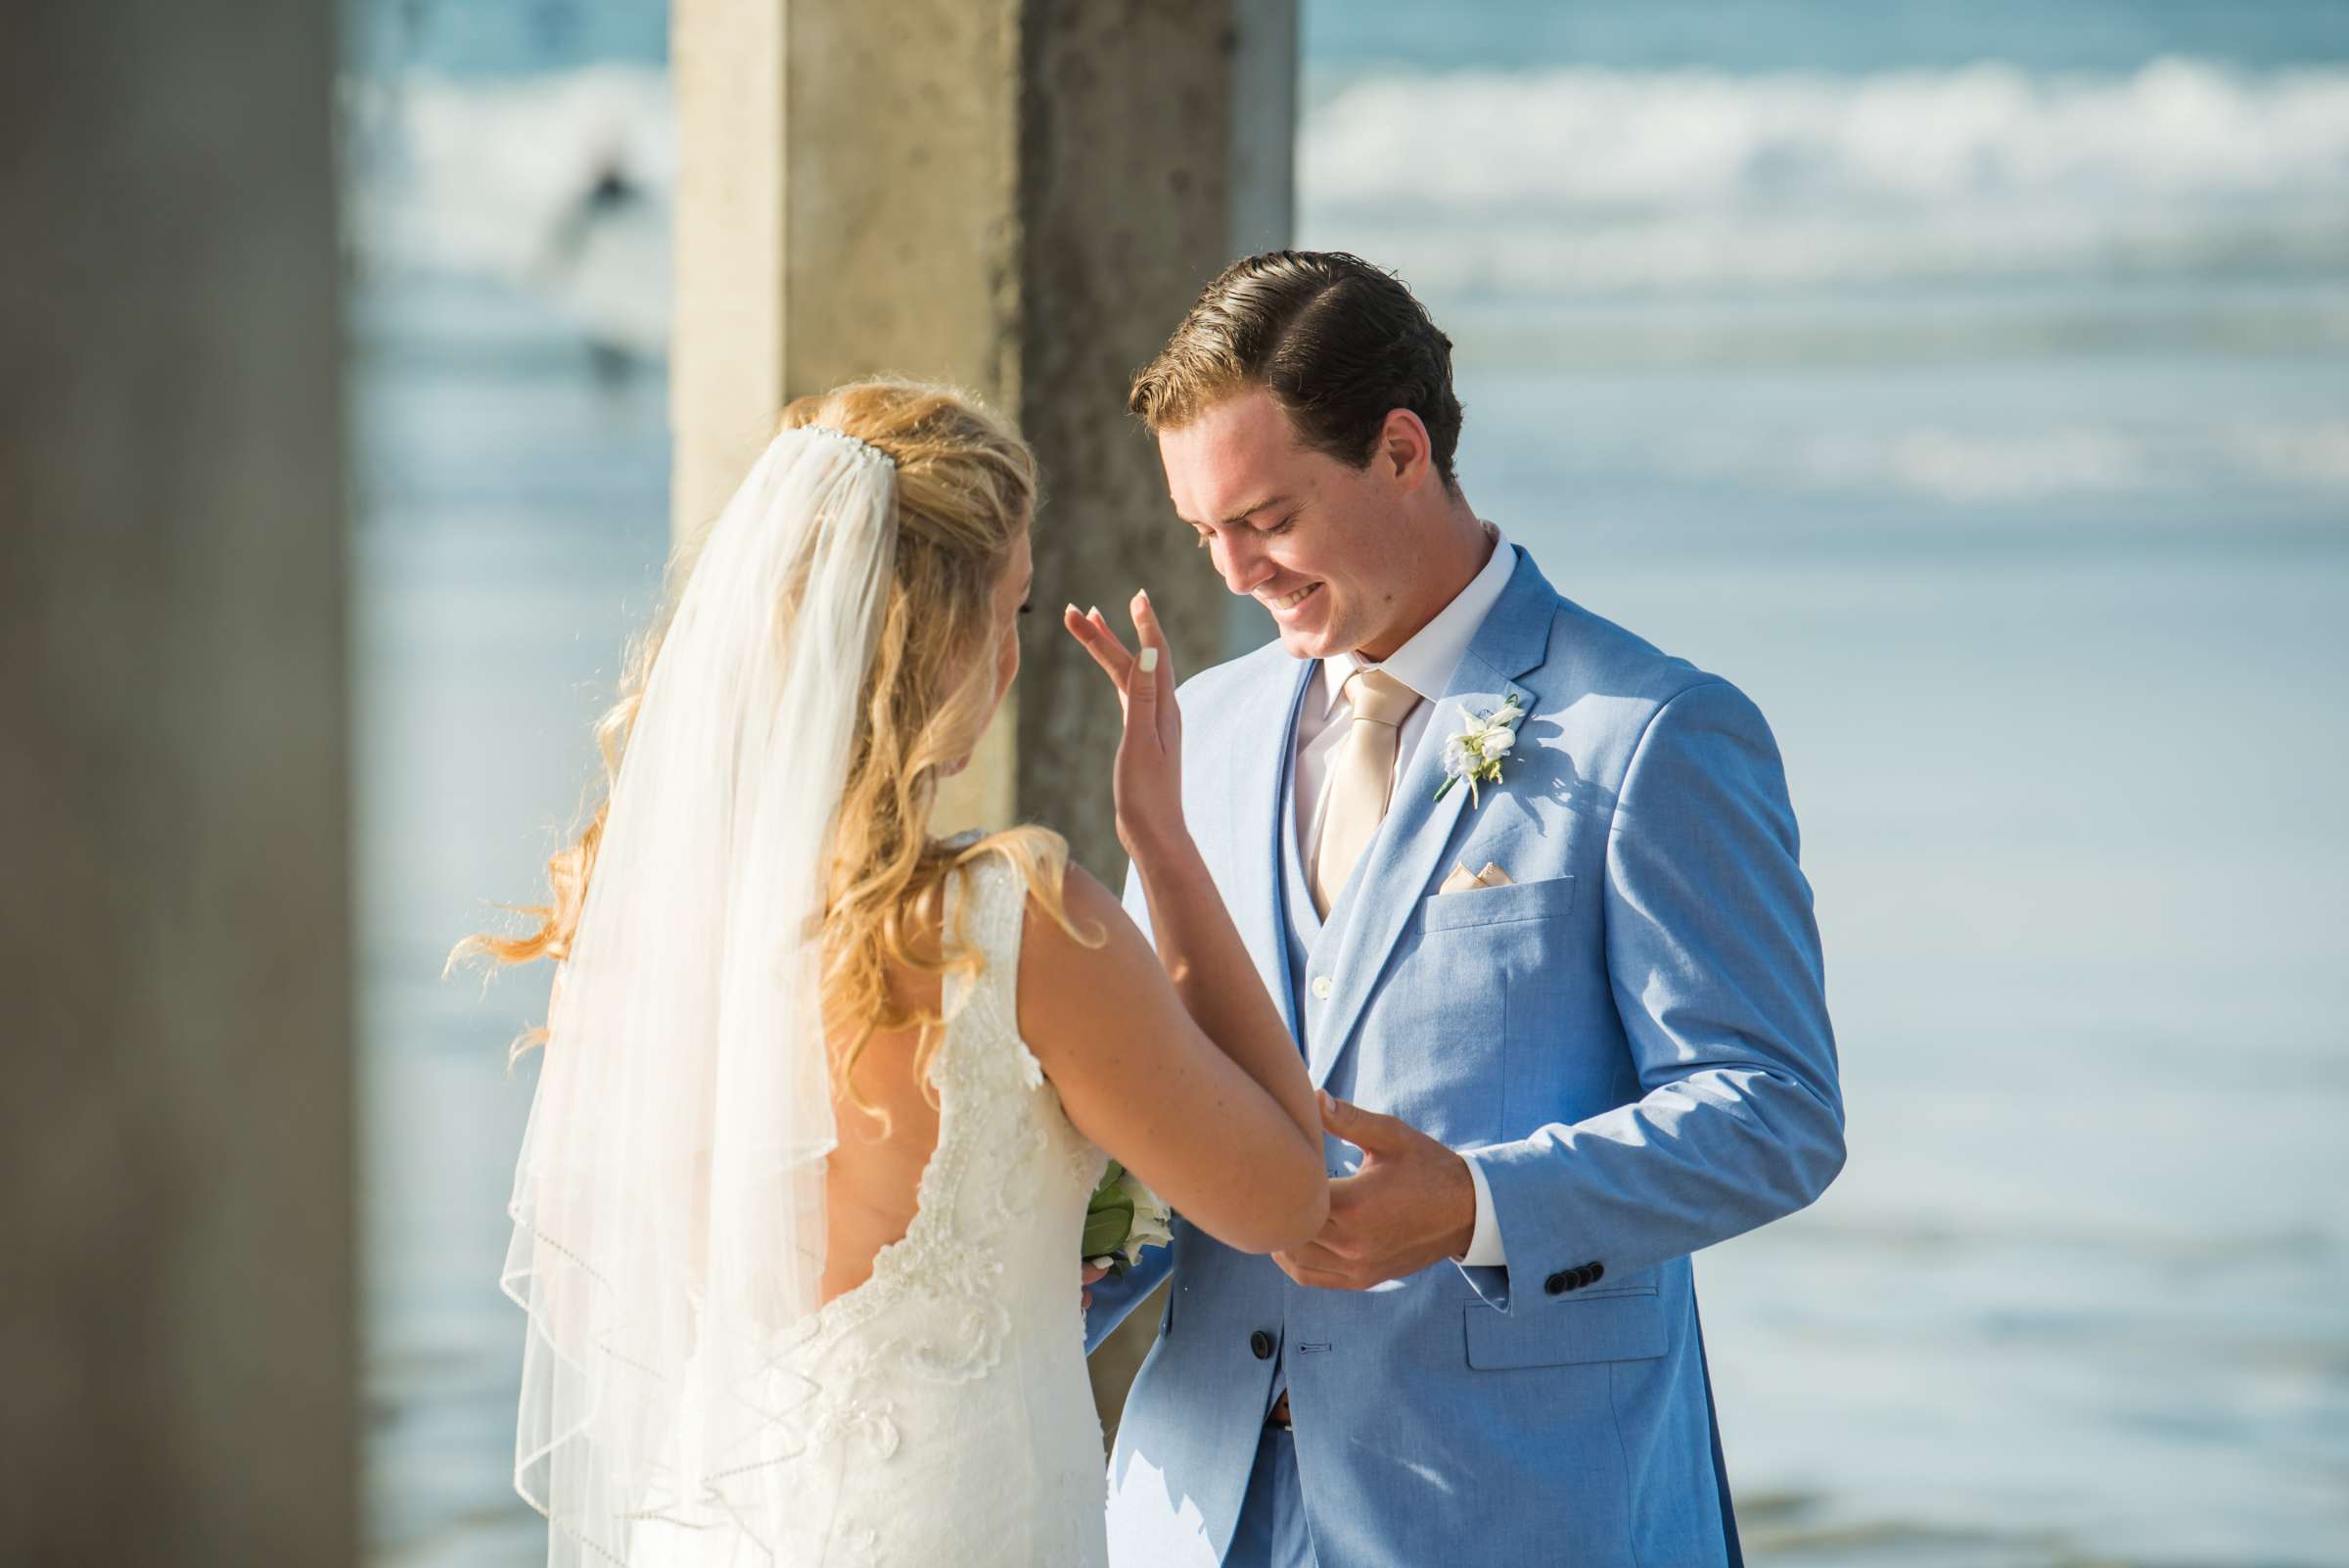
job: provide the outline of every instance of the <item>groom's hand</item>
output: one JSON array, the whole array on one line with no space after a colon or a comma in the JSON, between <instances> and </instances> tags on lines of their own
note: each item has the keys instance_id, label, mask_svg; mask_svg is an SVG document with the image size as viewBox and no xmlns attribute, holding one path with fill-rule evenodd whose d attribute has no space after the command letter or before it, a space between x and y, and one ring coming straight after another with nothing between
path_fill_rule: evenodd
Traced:
<instances>
[{"instance_id":1,"label":"groom's hand","mask_svg":"<svg viewBox=\"0 0 2349 1568\"><path fill-rule=\"evenodd\" d=\"M1364 1151L1358 1174L1331 1181L1328 1220L1316 1238L1297 1250L1272 1254L1277 1265L1298 1283L1321 1288L1362 1290L1417 1271L1467 1251L1475 1222L1475 1185L1462 1157L1396 1118L1367 1111L1324 1093L1320 1095L1322 1120L1328 1131Z\"/></svg>"}]
</instances>

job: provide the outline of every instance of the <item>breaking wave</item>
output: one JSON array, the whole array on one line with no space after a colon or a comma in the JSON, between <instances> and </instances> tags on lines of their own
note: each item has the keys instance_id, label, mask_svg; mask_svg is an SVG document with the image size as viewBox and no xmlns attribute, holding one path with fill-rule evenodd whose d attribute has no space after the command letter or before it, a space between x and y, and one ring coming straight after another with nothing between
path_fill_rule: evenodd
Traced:
<instances>
[{"instance_id":1,"label":"breaking wave","mask_svg":"<svg viewBox=\"0 0 2349 1568\"><path fill-rule=\"evenodd\" d=\"M1916 278L2333 268L2349 262L2349 69L2248 71L2168 58L2122 76L2033 72L2003 64L1849 76L1592 69L1362 75L1327 93L1305 116L1299 165L1301 242L1376 254L1430 290L1565 294L1911 280Z\"/></svg>"}]
</instances>

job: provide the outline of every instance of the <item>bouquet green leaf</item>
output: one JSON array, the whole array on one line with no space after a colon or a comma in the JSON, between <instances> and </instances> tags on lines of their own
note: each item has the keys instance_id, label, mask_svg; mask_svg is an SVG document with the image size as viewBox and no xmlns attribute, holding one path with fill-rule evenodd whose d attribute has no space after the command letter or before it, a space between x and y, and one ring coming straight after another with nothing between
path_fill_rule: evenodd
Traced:
<instances>
[{"instance_id":1,"label":"bouquet green leaf","mask_svg":"<svg viewBox=\"0 0 2349 1568\"><path fill-rule=\"evenodd\" d=\"M1120 1277L1138 1261L1142 1247L1170 1245L1172 1212L1148 1187L1112 1159L1089 1200L1081 1244L1082 1260Z\"/></svg>"}]
</instances>

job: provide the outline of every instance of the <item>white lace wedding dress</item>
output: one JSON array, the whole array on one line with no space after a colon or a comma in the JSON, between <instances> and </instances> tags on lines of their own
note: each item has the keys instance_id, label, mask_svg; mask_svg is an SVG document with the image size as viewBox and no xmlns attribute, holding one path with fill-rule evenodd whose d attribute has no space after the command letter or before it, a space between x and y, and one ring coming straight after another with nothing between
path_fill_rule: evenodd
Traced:
<instances>
[{"instance_id":1,"label":"white lace wedding dress","mask_svg":"<svg viewBox=\"0 0 2349 1568\"><path fill-rule=\"evenodd\" d=\"M1015 1026L1025 882L1007 861L989 855L953 880L947 912L985 960L980 976L946 980L947 1022L933 1060L941 1123L908 1233L878 1254L870 1280L820 1309L830 1150L839 1133L820 1018L822 944L809 929L830 886L836 818L887 611L901 520L895 460L853 435L811 426L778 432L701 543L643 688L564 966L509 1206L515 1228L500 1284L527 1313L514 1485L546 1517L554 1568L1105 1568L1106 1467L1084 1365L1078 1281L1083 1208L1105 1158L1075 1130Z\"/></svg>"},{"instance_id":2,"label":"white lace wedding dress","mask_svg":"<svg viewBox=\"0 0 2349 1568\"><path fill-rule=\"evenodd\" d=\"M987 960L979 977L945 981L946 1027L932 1067L941 1109L937 1146L920 1179L918 1212L905 1235L877 1254L871 1279L824 1306L790 1360L822 1389L806 1468L806 1510L820 1564L882 1568L1106 1568L1103 1440L1086 1374L1078 1272L1083 1213L1106 1157L1075 1130L1016 1027L1016 989L1026 883L1005 859L987 857L960 884L965 934Z\"/></svg>"}]
</instances>

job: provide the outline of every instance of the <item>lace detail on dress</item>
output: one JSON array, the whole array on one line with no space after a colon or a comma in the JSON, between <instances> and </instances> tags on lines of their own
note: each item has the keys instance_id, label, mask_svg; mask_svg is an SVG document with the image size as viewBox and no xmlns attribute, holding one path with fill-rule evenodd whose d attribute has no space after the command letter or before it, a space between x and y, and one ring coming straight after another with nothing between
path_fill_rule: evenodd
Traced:
<instances>
[{"instance_id":1,"label":"lace detail on dress","mask_svg":"<svg viewBox=\"0 0 2349 1568\"><path fill-rule=\"evenodd\" d=\"M966 869L949 890L946 914L986 962L978 976L948 977L942 999L947 1022L930 1070L941 1102L937 1144L919 1180L917 1210L904 1235L876 1254L869 1278L815 1313L785 1357L818 1391L804 1413L812 1476L837 1472L827 1562L913 1563L945 1548L939 1560L967 1561L984 1526L1007 1532L1001 1560L1089 1566L1101 1561L1100 1432L1084 1375L1077 1269L1083 1207L1106 1158L1075 1130L1017 1028L1017 973L1026 903L1025 881L1009 861L992 856Z\"/></svg>"}]
</instances>

